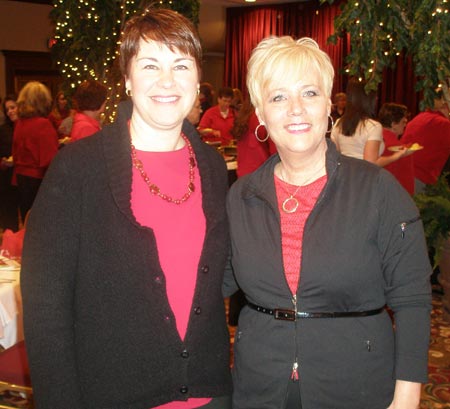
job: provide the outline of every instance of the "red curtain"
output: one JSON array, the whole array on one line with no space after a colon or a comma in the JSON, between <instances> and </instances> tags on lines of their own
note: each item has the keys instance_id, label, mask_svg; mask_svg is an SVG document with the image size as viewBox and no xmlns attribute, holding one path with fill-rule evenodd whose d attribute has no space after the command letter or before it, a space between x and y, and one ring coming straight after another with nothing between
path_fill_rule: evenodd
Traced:
<instances>
[{"instance_id":1,"label":"red curtain","mask_svg":"<svg viewBox=\"0 0 450 409\"><path fill-rule=\"evenodd\" d=\"M331 5L327 3L322 5L316 0L304 2L290 3L279 5L227 8L224 85L240 88L246 93L246 84L247 62L254 47L264 38L271 35L281 36L288 35L297 38L306 36L315 39L321 48L328 53L333 63L336 72L333 90L333 94L345 90L348 79L344 72L345 58L350 50L350 42L348 37L339 39L336 45L332 44L327 44L327 40L334 31L334 19L340 12L340 6L345 0L338 1ZM406 104L413 115L418 111L418 97L414 90L415 81L410 59L399 57L396 69L388 70L384 73L383 81L379 88L379 104L386 102L394 102Z\"/></svg>"}]
</instances>

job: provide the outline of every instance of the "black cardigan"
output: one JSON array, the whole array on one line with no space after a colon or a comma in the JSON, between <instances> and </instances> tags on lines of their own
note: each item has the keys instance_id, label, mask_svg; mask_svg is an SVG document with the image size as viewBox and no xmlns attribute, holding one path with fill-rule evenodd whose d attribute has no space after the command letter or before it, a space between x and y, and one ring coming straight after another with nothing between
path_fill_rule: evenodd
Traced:
<instances>
[{"instance_id":1,"label":"black cardigan","mask_svg":"<svg viewBox=\"0 0 450 409\"><path fill-rule=\"evenodd\" d=\"M231 394L231 383L229 373L229 336L226 324L221 285L229 244L225 204L227 185L226 167L220 155L201 141L194 129L185 121L183 130L192 143L200 173L203 205L207 226L188 329L184 342L180 339L166 294L165 278L160 266L153 230L138 225L130 208L132 169L127 121L131 114L130 103L119 108L118 120L98 133L62 149L50 167L31 212L24 247L21 282L23 295L25 333L36 406L43 409L118 408L146 409L174 400L185 400L190 397L215 397Z\"/></svg>"}]
</instances>

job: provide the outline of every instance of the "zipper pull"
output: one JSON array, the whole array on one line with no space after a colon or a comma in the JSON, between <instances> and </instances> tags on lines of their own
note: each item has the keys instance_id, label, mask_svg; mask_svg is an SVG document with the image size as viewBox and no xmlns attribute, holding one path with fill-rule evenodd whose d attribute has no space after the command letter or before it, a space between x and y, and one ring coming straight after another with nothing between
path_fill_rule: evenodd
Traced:
<instances>
[{"instance_id":1,"label":"zipper pull","mask_svg":"<svg viewBox=\"0 0 450 409\"><path fill-rule=\"evenodd\" d=\"M297 314L297 297L295 293L292 298L293 307L294 307L295 314Z\"/></svg>"},{"instance_id":2,"label":"zipper pull","mask_svg":"<svg viewBox=\"0 0 450 409\"><path fill-rule=\"evenodd\" d=\"M405 229L407 224L408 223L404 222L400 224L401 230L401 236L403 240L405 236Z\"/></svg>"},{"instance_id":3,"label":"zipper pull","mask_svg":"<svg viewBox=\"0 0 450 409\"><path fill-rule=\"evenodd\" d=\"M367 340L366 343L367 351L370 352L371 352L371 347L370 340Z\"/></svg>"},{"instance_id":4,"label":"zipper pull","mask_svg":"<svg viewBox=\"0 0 450 409\"><path fill-rule=\"evenodd\" d=\"M291 375L291 379L294 383L295 382L299 380L298 369L298 361L296 357L294 362Z\"/></svg>"}]
</instances>

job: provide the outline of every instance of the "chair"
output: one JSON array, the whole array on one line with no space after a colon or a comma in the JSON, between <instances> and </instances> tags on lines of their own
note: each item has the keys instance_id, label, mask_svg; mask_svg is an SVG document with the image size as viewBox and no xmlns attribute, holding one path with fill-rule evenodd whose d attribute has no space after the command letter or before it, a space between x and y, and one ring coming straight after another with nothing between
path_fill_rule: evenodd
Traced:
<instances>
[{"instance_id":1,"label":"chair","mask_svg":"<svg viewBox=\"0 0 450 409\"><path fill-rule=\"evenodd\" d=\"M28 408L32 407L32 390L27 356L24 341L20 342L0 353L0 409L7 409Z\"/></svg>"}]
</instances>

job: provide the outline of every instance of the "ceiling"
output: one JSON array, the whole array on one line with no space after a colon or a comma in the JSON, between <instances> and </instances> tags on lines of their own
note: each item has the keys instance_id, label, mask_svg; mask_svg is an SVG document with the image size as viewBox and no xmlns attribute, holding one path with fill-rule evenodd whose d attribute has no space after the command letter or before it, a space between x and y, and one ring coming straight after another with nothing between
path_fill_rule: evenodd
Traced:
<instances>
[{"instance_id":1,"label":"ceiling","mask_svg":"<svg viewBox=\"0 0 450 409\"><path fill-rule=\"evenodd\" d=\"M292 2L296 0L256 0L255 2L247 3L243 0L201 0L200 13L199 17L200 21L199 28L199 33L202 40L205 55L206 54L223 54L225 50L226 13L226 8L233 7L246 7L271 4L280 4ZM299 0L302 1L309 1L307 0Z\"/></svg>"}]
</instances>

